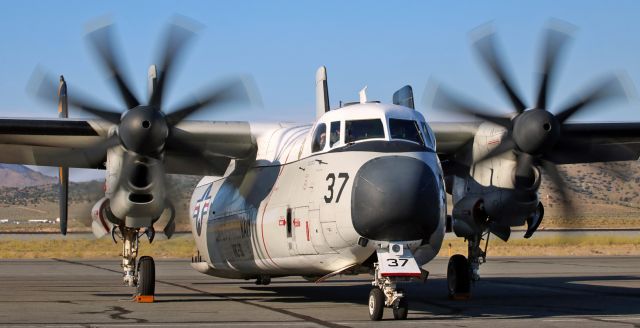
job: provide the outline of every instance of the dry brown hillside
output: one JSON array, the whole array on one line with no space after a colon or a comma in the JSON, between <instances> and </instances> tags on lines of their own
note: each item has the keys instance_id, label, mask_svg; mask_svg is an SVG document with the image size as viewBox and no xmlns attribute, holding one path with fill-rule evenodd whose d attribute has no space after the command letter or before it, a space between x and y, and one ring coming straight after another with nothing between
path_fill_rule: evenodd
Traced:
<instances>
[{"instance_id":1,"label":"dry brown hillside","mask_svg":"<svg viewBox=\"0 0 640 328\"><path fill-rule=\"evenodd\" d=\"M41 185L54 183L56 182L56 178L48 176L22 165L0 164L0 187L14 187L18 186L23 187Z\"/></svg>"},{"instance_id":2,"label":"dry brown hillside","mask_svg":"<svg viewBox=\"0 0 640 328\"><path fill-rule=\"evenodd\" d=\"M543 176L543 183L540 189L540 196L547 212L543 227L571 227L575 226L586 227L640 227L640 162L620 162L616 163L580 164L559 166L560 171L564 173L571 198L577 211L570 217L563 217L562 207L557 196L557 191L547 183L547 179ZM58 193L54 178L46 176L20 165L0 165L0 178L3 174L17 178L0 182L0 219L55 219L58 215ZM90 218L90 209L95 202L103 196L103 180L70 184L70 230L89 230ZM189 230L188 201L193 190L200 177L173 175L169 177L170 194L177 208L178 230ZM0 229L6 229L8 225L0 225ZM46 226L54 230L56 226Z\"/></svg>"},{"instance_id":3,"label":"dry brown hillside","mask_svg":"<svg viewBox=\"0 0 640 328\"><path fill-rule=\"evenodd\" d=\"M43 219L54 220L59 216L58 189L55 178L44 176L48 179L41 179L41 184L18 187L14 185L0 187L0 219L17 220L26 221L30 219ZM104 194L104 181L89 181L80 183L71 182L69 188L69 227L71 231L90 231L91 218L90 211L92 207ZM191 193L200 179L198 176L174 175L169 175L168 182L170 196L175 205L177 213L176 217L178 230L186 231L190 229L188 210L188 203ZM33 226L0 224L0 230L27 230L36 228ZM56 230L57 225L38 225L37 229ZM12 165L18 168L6 168L6 170L21 171L21 165ZM24 167L26 174L41 174Z\"/></svg>"},{"instance_id":4,"label":"dry brown hillside","mask_svg":"<svg viewBox=\"0 0 640 328\"><path fill-rule=\"evenodd\" d=\"M576 212L572 217L563 217L562 206L557 195L557 190L548 183L544 182L549 180L543 176L543 183L540 189L540 196L545 207L547 218L551 222L568 226L581 225L630 226L640 227L640 162L616 162L612 163L580 164L559 166L559 170L564 173L566 184Z\"/></svg>"}]
</instances>

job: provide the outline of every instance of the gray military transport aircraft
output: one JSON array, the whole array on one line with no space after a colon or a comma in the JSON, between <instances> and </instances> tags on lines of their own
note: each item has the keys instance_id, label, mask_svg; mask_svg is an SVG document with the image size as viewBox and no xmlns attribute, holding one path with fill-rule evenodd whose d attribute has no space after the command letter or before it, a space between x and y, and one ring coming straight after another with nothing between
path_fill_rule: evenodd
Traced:
<instances>
[{"instance_id":1,"label":"gray military transport aircraft","mask_svg":"<svg viewBox=\"0 0 640 328\"><path fill-rule=\"evenodd\" d=\"M564 186L555 164L636 160L640 153L640 123L567 123L571 116L597 103L625 96L625 84L616 76L601 81L564 107L548 111L547 99L560 56L571 34L565 28L548 28L544 34L538 91L533 105L527 106L517 93L496 50L494 33L484 33L474 43L474 48L516 110L512 115L496 115L439 87L432 89L433 106L474 115L474 122L430 123L415 108L411 87L406 86L394 93L392 105L368 100L364 89L358 101L330 110L326 71L323 66L316 72L316 121L308 124L201 121L186 120L191 114L232 101L247 100L251 92L242 80L231 81L170 112L162 105L167 82L174 72L175 61L194 34L182 24L169 26L158 70L152 65L149 71L149 100L145 105L133 94L119 63L108 26L93 31L87 36L125 104L123 111L107 109L74 90L69 97L62 77L58 88L60 119L0 118L0 162L61 167L61 231L66 234L68 167L106 169L106 196L93 207L93 232L99 237L109 234L122 242L122 264L125 284L135 288L139 302L154 301L155 267L152 257L137 258L139 240L146 235L151 243L155 234L153 223L164 214L172 217L163 232L170 237L175 228L173 207L166 193L165 173L204 175L193 192L190 205L191 221L198 252L192 260L194 269L209 275L238 279L255 279L258 284L268 285L272 277L299 276L318 282L338 274L372 273L373 279L368 304L371 320L381 320L384 307L392 307L394 319L407 318L408 296L397 284L412 281L425 281L429 273L422 268L438 254L447 230L468 241L468 254L451 256L447 273L449 297L460 298L469 296L472 281L479 279L479 267L487 255L480 242L491 233L507 241L512 227L527 225L526 237L533 235L543 218L544 208L538 196L542 168L567 201ZM45 77L36 94L55 102L55 81ZM100 119L67 119L67 105L96 116ZM447 216L446 193L453 195L452 215Z\"/></svg>"}]
</instances>

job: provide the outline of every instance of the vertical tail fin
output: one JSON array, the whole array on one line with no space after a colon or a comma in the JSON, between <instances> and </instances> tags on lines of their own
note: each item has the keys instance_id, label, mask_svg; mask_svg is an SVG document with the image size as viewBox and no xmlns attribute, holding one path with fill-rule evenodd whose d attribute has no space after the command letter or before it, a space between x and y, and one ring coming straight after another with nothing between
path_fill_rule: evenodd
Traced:
<instances>
[{"instance_id":1,"label":"vertical tail fin","mask_svg":"<svg viewBox=\"0 0 640 328\"><path fill-rule=\"evenodd\" d=\"M330 110L327 77L326 68L325 66L321 66L316 73L316 117L318 118Z\"/></svg>"},{"instance_id":2,"label":"vertical tail fin","mask_svg":"<svg viewBox=\"0 0 640 328\"><path fill-rule=\"evenodd\" d=\"M59 215L60 230L63 236L67 234L68 208L68 193L69 171L69 167L59 167ZM58 92L58 118L68 118L67 89L66 83L63 76L61 74Z\"/></svg>"},{"instance_id":3,"label":"vertical tail fin","mask_svg":"<svg viewBox=\"0 0 640 328\"><path fill-rule=\"evenodd\" d=\"M393 104L407 107L413 109L415 109L412 87L408 85L406 85L400 89L393 94Z\"/></svg>"}]
</instances>

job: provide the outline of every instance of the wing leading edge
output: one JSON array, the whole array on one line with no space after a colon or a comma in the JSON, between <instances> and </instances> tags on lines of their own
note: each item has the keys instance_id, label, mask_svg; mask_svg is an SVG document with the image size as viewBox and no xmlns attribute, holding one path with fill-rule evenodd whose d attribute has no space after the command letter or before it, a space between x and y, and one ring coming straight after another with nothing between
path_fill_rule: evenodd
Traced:
<instances>
[{"instance_id":1,"label":"wing leading edge","mask_svg":"<svg viewBox=\"0 0 640 328\"><path fill-rule=\"evenodd\" d=\"M563 128L562 137L557 146L563 150L562 154L556 156L552 159L558 164L567 164L638 160L640 156L640 122L623 122L619 123L568 123ZM482 123L478 122L439 122L430 124L436 136L437 150L442 160L460 156L460 152L469 151L464 146L472 142ZM575 151L577 145L581 145L579 152Z\"/></svg>"},{"instance_id":2,"label":"wing leading edge","mask_svg":"<svg viewBox=\"0 0 640 328\"><path fill-rule=\"evenodd\" d=\"M92 146L108 138L110 129L115 125L103 120L47 119L0 118L0 163L48 166L64 166L76 168L85 168L104 169L105 158L98 160L87 150ZM224 173L231 159L248 158L255 152L255 141L251 134L250 125L246 122L227 122L185 121L178 125L181 136L186 145L190 144L203 145L205 150L202 157L190 152L191 146L179 151L167 152L165 159L167 173L202 175L220 175Z\"/></svg>"}]
</instances>

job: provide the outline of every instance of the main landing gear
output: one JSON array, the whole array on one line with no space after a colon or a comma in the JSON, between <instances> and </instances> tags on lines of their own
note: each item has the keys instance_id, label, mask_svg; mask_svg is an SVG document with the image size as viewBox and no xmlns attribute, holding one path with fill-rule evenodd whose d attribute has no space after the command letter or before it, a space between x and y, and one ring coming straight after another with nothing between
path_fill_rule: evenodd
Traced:
<instances>
[{"instance_id":1,"label":"main landing gear","mask_svg":"<svg viewBox=\"0 0 640 328\"><path fill-rule=\"evenodd\" d=\"M124 272L123 281L125 285L132 287L136 287L136 293L134 296L135 301L143 303L149 303L154 301L155 289L155 264L153 258L149 256L144 256L140 258L136 267L136 260L138 253L140 236L147 235L151 243L155 235L153 228L147 228L142 234L138 228L131 228L121 226L112 228L112 237L116 242L116 236L123 242L122 257L122 267ZM119 233L115 231L118 229Z\"/></svg>"},{"instance_id":2,"label":"main landing gear","mask_svg":"<svg viewBox=\"0 0 640 328\"><path fill-rule=\"evenodd\" d=\"M486 234L486 242L484 251L479 247L482 240L482 235L476 235L471 238L467 239L468 245L468 258L461 254L456 254L451 257L448 264L447 271L448 294L450 299L457 300L465 300L470 298L471 293L470 289L473 282L480 280L479 268L481 264L486 262L486 254L489 238L489 233Z\"/></svg>"}]
</instances>

